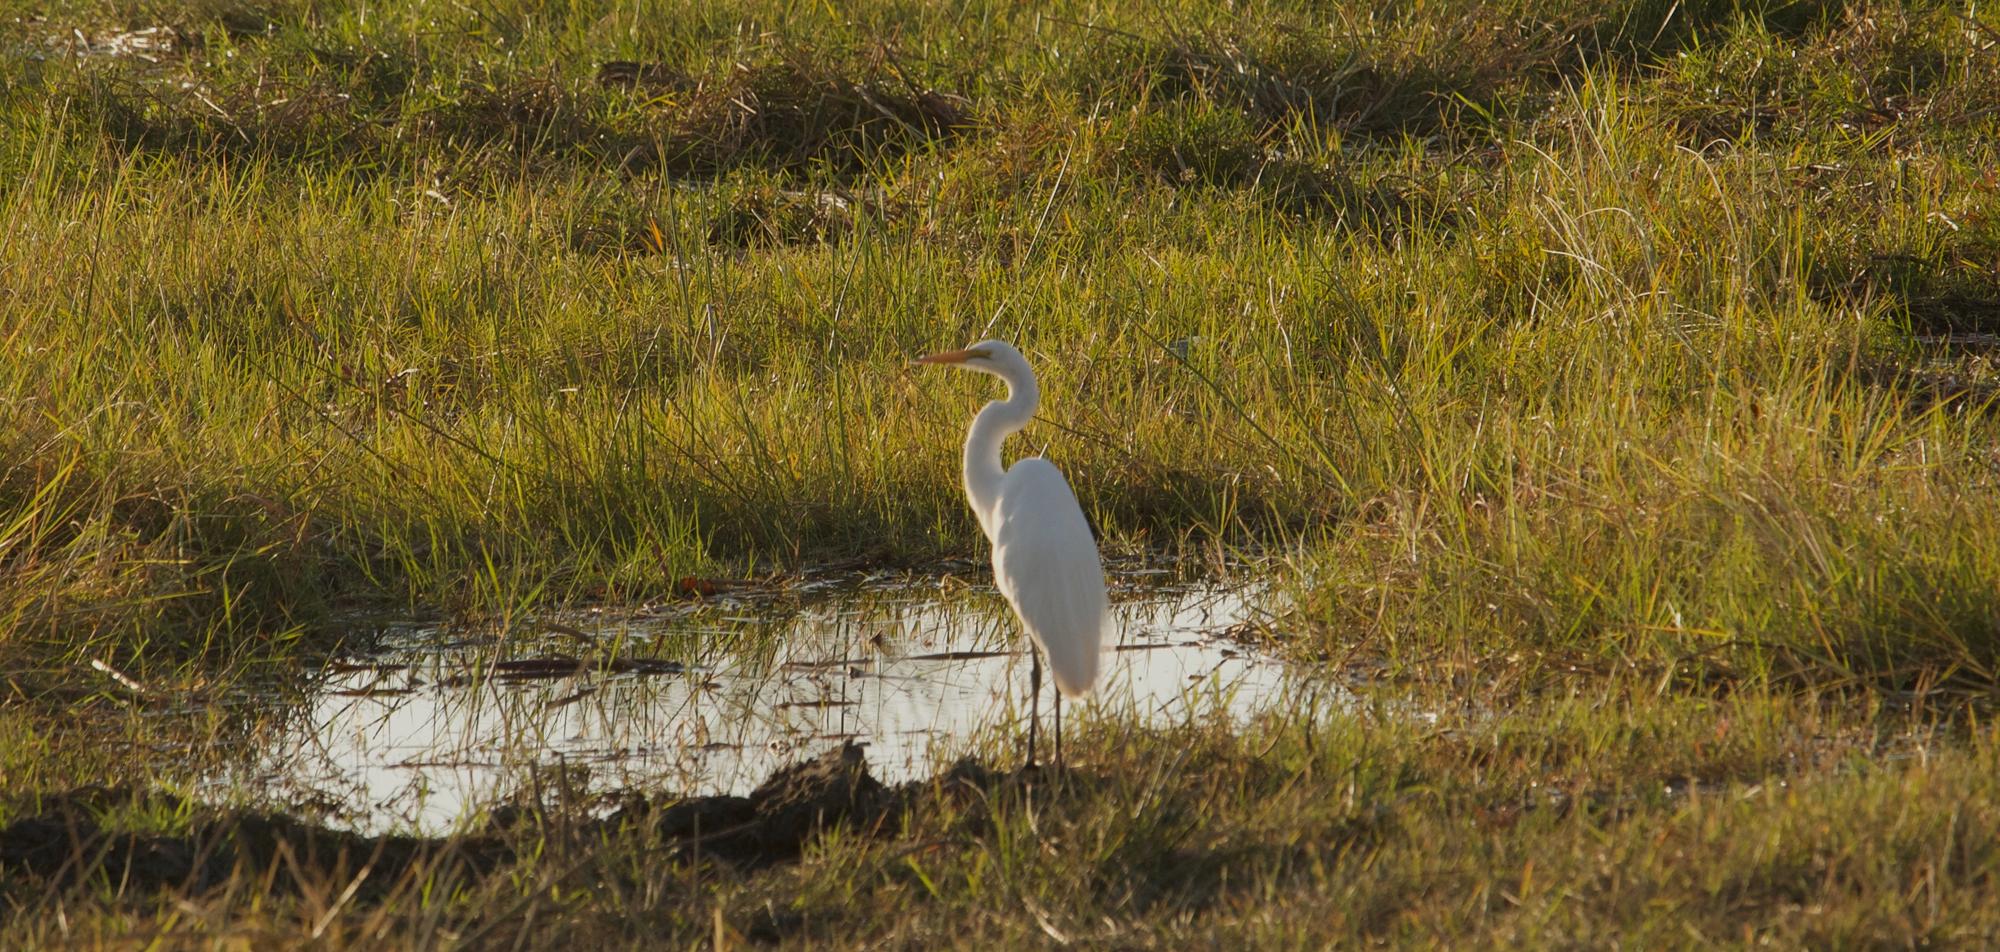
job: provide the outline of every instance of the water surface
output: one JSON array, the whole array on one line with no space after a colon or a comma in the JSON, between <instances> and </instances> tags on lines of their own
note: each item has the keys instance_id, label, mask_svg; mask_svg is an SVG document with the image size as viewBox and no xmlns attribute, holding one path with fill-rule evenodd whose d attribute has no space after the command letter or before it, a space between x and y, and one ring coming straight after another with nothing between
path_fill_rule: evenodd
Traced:
<instances>
[{"instance_id":1,"label":"water surface","mask_svg":"<svg viewBox=\"0 0 2000 952\"><path fill-rule=\"evenodd\" d=\"M328 822L372 832L396 829L441 833L520 793L587 806L602 792L632 789L690 794L746 793L778 767L845 741L862 744L874 776L891 783L932 774L940 761L969 752L982 740L1000 743L1004 760L1021 756L1029 665L1013 619L998 596L949 581L874 585L784 599L720 598L625 615L601 614L535 636L475 634L406 622L383 624L377 651L330 665L300 708L280 720L251 766L215 782L321 813ZM1231 639L1233 629L1269 617L1271 597L1254 586L1151 587L1127 576L1114 588L1114 626L1099 690L1086 702L1065 705L1071 731L1114 720L1156 725L1205 716L1244 720L1280 700L1294 683L1281 665ZM1043 694L1044 738L1052 692Z\"/></svg>"}]
</instances>

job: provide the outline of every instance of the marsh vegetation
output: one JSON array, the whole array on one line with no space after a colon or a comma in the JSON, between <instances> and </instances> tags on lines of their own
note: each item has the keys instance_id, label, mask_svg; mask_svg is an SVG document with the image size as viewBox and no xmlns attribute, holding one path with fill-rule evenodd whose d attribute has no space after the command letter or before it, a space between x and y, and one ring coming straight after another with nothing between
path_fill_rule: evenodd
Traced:
<instances>
[{"instance_id":1,"label":"marsh vegetation","mask_svg":"<svg viewBox=\"0 0 2000 952\"><path fill-rule=\"evenodd\" d=\"M2000 20L1984 8L1937 2L1001 4L225 0L0 4L0 909L0 944L508 944L1263 945L1980 945L2000 938L2000 742L1989 717L2000 674L2000 111ZM267 700L385 647L365 618L414 617L519 644L587 615L677 604L735 579L781 593L826 567L934 586L948 611L983 611L983 541L958 492L957 438L981 387L906 373L911 355L1004 336L1035 360L1047 399L1027 438L1064 467L1110 555L1172 565L1180 582L1248 571L1286 610L1231 634L1349 700L1144 724L1106 712L1071 736L1072 771L1023 777L1007 730L978 732L907 786L885 787L842 751L743 801L680 800L656 786L611 812L567 809L561 770L445 837L343 832L209 780L248 774L285 720ZM644 658L682 664L732 649L697 632ZM574 651L597 665L629 656L621 645Z\"/></svg>"}]
</instances>

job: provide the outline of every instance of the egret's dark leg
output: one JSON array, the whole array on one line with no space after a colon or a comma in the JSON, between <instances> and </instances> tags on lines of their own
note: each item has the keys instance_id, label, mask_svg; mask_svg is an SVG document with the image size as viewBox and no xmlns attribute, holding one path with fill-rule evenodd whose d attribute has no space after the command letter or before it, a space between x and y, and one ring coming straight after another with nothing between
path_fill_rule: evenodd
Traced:
<instances>
[{"instance_id":1,"label":"egret's dark leg","mask_svg":"<svg viewBox=\"0 0 2000 952\"><path fill-rule=\"evenodd\" d=\"M1062 694L1059 689L1055 696L1054 716L1055 726L1055 751L1054 762L1059 772L1063 765L1062 700Z\"/></svg>"},{"instance_id":2,"label":"egret's dark leg","mask_svg":"<svg viewBox=\"0 0 2000 952\"><path fill-rule=\"evenodd\" d=\"M1039 694L1042 680L1042 670L1038 651L1030 645L1031 663L1030 728L1028 746L1027 763L1030 767L1036 765L1036 744L1039 724L1038 709Z\"/></svg>"}]
</instances>

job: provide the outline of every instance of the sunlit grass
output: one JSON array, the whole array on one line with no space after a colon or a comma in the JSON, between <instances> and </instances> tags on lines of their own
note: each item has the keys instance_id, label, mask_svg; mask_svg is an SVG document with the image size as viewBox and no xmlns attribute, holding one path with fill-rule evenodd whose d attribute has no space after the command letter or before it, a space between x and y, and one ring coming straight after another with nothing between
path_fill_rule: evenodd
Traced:
<instances>
[{"instance_id":1,"label":"sunlit grass","mask_svg":"<svg viewBox=\"0 0 2000 952\"><path fill-rule=\"evenodd\" d=\"M1693 3L1340 6L642 4L0 3L0 654L8 670L0 758L12 794L116 777L120 768L60 738L262 670L314 663L354 606L417 606L506 621L565 605L669 596L682 576L750 576L836 558L889 567L984 551L957 487L957 439L985 389L907 369L911 355L1000 335L1037 363L1047 403L1022 442L1063 465L1110 553L1255 557L1298 601L1276 651L1517 713L1526 736L1568 737L1560 695L1619 696L1575 761L1543 750L1492 777L1497 791L1593 761L1608 779L1660 759L1726 790L1477 830L1492 760L1437 732L1264 758L1354 727L1339 713L1250 739L1206 734L1218 789L1185 764L1147 789L1143 767L1182 736L1096 746L1107 791L972 838L945 824L878 843L842 841L774 880L712 880L680 868L604 907L689 939L747 930L772 890L796 888L824 932L773 925L782 936L1124 941L1143 925L1169 943L1232 935L1449 942L1743 941L1739 918L1788 943L1978 935L1983 842L1937 849L1934 803L1984 798L1992 745L1960 719L1933 760L1820 764L1780 798L1763 793L1797 736L1735 766L1705 735L1757 722L1876 730L1879 705L1989 697L2000 677L2000 443L1992 337L2000 328L2000 118L1985 104L2000 75L1992 15L1950 4ZM1074 823L1098 859L1054 872L1029 838L1045 821ZM827 897L891 894L908 932L870 932ZM393 919L411 941L465 934L445 901ZM1126 855L1170 830L1212 865L1171 883L1181 853ZM1794 893L1759 893L1730 868L1789 869ZM1003 907L972 932L942 932L947 911ZM1134 804L1165 803L1204 820L1180 828ZM1847 852L1798 852L1813 825ZM308 901L298 922L355 924ZM1898 797L1918 799L1907 827L1884 818ZM1651 746L1629 733L1687 715ZM1258 871L1219 887L1226 855ZM1254 809L1236 825L1200 811Z\"/></svg>"}]
</instances>

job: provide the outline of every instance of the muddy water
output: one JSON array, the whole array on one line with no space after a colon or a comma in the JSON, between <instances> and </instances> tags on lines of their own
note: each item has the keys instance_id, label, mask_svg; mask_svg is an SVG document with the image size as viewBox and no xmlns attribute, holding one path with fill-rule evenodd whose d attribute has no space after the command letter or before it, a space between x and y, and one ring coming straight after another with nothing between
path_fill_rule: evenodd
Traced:
<instances>
[{"instance_id":1,"label":"muddy water","mask_svg":"<svg viewBox=\"0 0 2000 952\"><path fill-rule=\"evenodd\" d=\"M213 780L216 786L320 813L326 821L364 831L446 832L487 807L523 793L588 807L600 792L628 789L744 794L778 767L850 739L863 745L874 775L888 782L930 775L940 761L968 751L979 737L1001 740L1003 758L1019 756L1029 665L1006 605L989 591L941 593L932 585L849 590L778 605L729 599L567 625L561 635L484 637L408 624L386 626L376 653L331 665L304 705L280 720L251 767ZM1278 663L1228 638L1231 628L1268 617L1271 599L1253 588L1147 588L1127 578L1114 588L1115 630L1098 692L1084 703L1065 705L1070 731L1215 717L1243 720L1284 699L1294 684Z\"/></svg>"}]
</instances>

